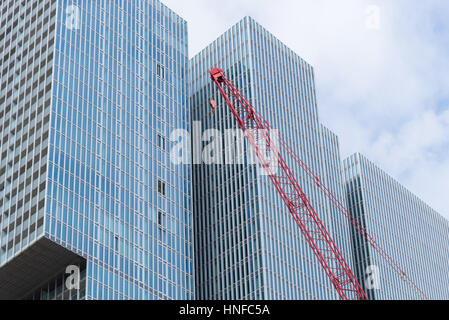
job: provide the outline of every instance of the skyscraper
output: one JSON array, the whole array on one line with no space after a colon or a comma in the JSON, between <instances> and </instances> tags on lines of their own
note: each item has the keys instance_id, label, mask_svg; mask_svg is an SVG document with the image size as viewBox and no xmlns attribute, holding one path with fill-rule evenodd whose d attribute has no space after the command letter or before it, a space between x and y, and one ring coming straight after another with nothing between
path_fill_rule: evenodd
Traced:
<instances>
[{"instance_id":1,"label":"skyscraper","mask_svg":"<svg viewBox=\"0 0 449 320\"><path fill-rule=\"evenodd\" d=\"M268 177L259 174L256 166L246 161L229 164L225 157L233 154L234 148L247 149L246 144L226 145L220 160L211 164L195 162L193 173L194 198L196 291L198 299L337 299L337 294ZM216 143L213 136L203 130L218 129L223 135L227 129L237 128L237 124L210 79L208 71L214 67L221 68L243 94L292 147L323 181L327 182L340 200L344 200L337 137L320 125L315 92L314 70L311 66L251 18L246 17L203 50L190 61L190 80L192 119L202 130L193 130L192 139L194 145L199 146L192 149L194 158L210 143ZM288 164L295 172L298 180L350 265L352 267L349 228L346 220L336 217L328 202L317 189L316 184L303 173L297 163L290 160ZM211 98L218 102L215 114L210 111L209 102Z\"/></svg>"},{"instance_id":2,"label":"skyscraper","mask_svg":"<svg viewBox=\"0 0 449 320\"><path fill-rule=\"evenodd\" d=\"M169 158L169 134L175 128L188 128L189 120L186 74L188 66L186 22L157 0L134 1L130 0L38 0L26 1L1 1L0 56L1 73L0 118L1 159L0 171L0 299L188 299L194 296L190 167L173 165Z\"/></svg>"},{"instance_id":3,"label":"skyscraper","mask_svg":"<svg viewBox=\"0 0 449 320\"><path fill-rule=\"evenodd\" d=\"M367 242L357 231L353 230L355 273L370 299L389 300L408 299L449 299L449 222L391 177L362 155L357 153L344 160L344 168L347 200L349 211L367 231L394 260L419 289L405 280L403 276L395 273L387 263Z\"/></svg>"}]
</instances>

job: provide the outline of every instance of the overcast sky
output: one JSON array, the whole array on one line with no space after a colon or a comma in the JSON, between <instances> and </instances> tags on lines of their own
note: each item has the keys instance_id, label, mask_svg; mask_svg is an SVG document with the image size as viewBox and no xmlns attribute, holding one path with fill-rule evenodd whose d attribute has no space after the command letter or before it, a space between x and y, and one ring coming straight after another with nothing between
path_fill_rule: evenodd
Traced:
<instances>
[{"instance_id":1,"label":"overcast sky","mask_svg":"<svg viewBox=\"0 0 449 320\"><path fill-rule=\"evenodd\" d=\"M306 60L314 66L316 74L318 102L322 122L339 135L343 157L360 151L444 216L449 219L449 0L412 1L408 0L275 0L161 0L189 22L190 56L194 55L246 15L250 15Z\"/></svg>"}]
</instances>

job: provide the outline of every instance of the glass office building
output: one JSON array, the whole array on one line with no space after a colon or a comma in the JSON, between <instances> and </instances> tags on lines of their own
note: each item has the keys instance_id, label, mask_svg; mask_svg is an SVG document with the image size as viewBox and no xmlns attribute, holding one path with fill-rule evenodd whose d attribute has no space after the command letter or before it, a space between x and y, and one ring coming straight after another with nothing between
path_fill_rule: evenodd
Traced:
<instances>
[{"instance_id":1,"label":"glass office building","mask_svg":"<svg viewBox=\"0 0 449 320\"><path fill-rule=\"evenodd\" d=\"M389 300L408 299L449 299L449 222L404 187L361 154L355 154L344 160L344 168L347 202L350 212L367 231L394 260L419 289L418 290L393 271L383 258L361 237L359 233L353 230L355 272L370 299Z\"/></svg>"},{"instance_id":2,"label":"glass office building","mask_svg":"<svg viewBox=\"0 0 449 320\"><path fill-rule=\"evenodd\" d=\"M193 267L193 239L190 166L174 166L169 159L170 133L174 128L189 128L187 84L187 23L157 0L98 0L26 0L1 1L0 55L1 77L0 112L0 299L190 299L194 296ZM79 269L78 286L67 289L67 267L73 265Z\"/></svg>"},{"instance_id":3,"label":"glass office building","mask_svg":"<svg viewBox=\"0 0 449 320\"><path fill-rule=\"evenodd\" d=\"M258 169L245 158L245 162L229 163L229 155L237 157L236 149L245 150L248 146L233 139L234 143L224 144L223 160L210 164L194 161L193 178L193 190L195 241L196 294L198 299L338 299L337 294L268 177L258 174ZM215 66L221 68L245 96L313 170L318 175L331 186L332 191L343 201L340 158L338 150L338 138L320 124L315 93L314 70L311 66L251 18L246 17L190 60L190 87L192 120L200 123L202 130L192 130L193 159L214 139L203 133L206 129L217 129L225 135L225 130L237 128L236 122L210 79L208 71ZM348 262L352 266L349 227L345 220L335 217L329 205L312 180L307 177L295 162L287 161L289 165ZM215 115L211 111L209 105L210 98L219 103Z\"/></svg>"}]
</instances>

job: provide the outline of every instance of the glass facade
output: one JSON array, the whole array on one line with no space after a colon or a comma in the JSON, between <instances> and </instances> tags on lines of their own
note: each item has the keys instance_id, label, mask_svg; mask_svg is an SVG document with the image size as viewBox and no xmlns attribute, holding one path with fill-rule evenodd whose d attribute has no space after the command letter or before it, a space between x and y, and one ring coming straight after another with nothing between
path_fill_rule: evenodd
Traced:
<instances>
[{"instance_id":1,"label":"glass facade","mask_svg":"<svg viewBox=\"0 0 449 320\"><path fill-rule=\"evenodd\" d=\"M346 187L347 202L350 212L367 231L393 259L424 294L423 295L394 271L364 239L358 232L352 229L354 246L355 272L370 299L387 300L438 299L449 300L449 222L395 180L380 169L361 154L355 154L344 160L344 175ZM374 273L378 275L373 277Z\"/></svg>"},{"instance_id":2,"label":"glass facade","mask_svg":"<svg viewBox=\"0 0 449 320\"><path fill-rule=\"evenodd\" d=\"M198 299L338 299L337 294L268 177L258 175L256 166L248 164L227 164L224 160L215 164L195 164L193 171L195 243L196 293ZM221 131L238 127L235 120L211 81L208 71L214 67L222 68L224 72L264 117L322 180L327 182L338 197L343 200L343 188L337 137L320 125L316 100L313 68L296 54L251 18L245 17L190 61L190 85L192 120L201 122L202 130L215 128ZM292 160L287 163L294 171L298 180L350 265L352 266L349 227L345 220L335 217L323 195L319 193L314 182L303 173L297 163ZM197 142L201 149L211 142L201 136L202 131L197 130L192 133L193 145ZM210 98L218 102L217 111L213 115L209 106ZM249 146L240 144L238 148L244 149ZM223 157L231 151L226 148ZM194 146L193 158L198 151Z\"/></svg>"},{"instance_id":3,"label":"glass facade","mask_svg":"<svg viewBox=\"0 0 449 320\"><path fill-rule=\"evenodd\" d=\"M230 129L241 130L208 76L212 67L221 67L230 79L338 199L393 258L426 295L433 299L449 299L449 222L361 155L356 154L341 162L338 137L320 123L316 99L314 68L250 17L246 17L188 62L187 23L158 0L29 0L8 0L0 4L0 299L311 299L339 299L337 294L268 177L260 175L259 169L246 158L239 164L226 162L237 159L236 151L250 148L244 141L217 142L225 147L219 162L211 164L177 165L170 160L171 134L176 129L190 130L193 138L193 158L213 141L214 137L202 135L206 129L217 129L224 134ZM285 159L370 299L419 299L424 298L390 269L383 259L350 227L347 220L324 196L293 159ZM66 288L67 265L80 269L80 286L75 289ZM209 105L210 98L218 102L217 110L212 114ZM378 271L378 288L368 281ZM201 130L192 130L199 122Z\"/></svg>"},{"instance_id":4,"label":"glass facade","mask_svg":"<svg viewBox=\"0 0 449 320\"><path fill-rule=\"evenodd\" d=\"M187 85L187 26L185 21L157 0L131 1L50 0L34 1L4 1L0 6L2 20L0 36L1 72L0 128L2 141L0 175L0 229L0 280L3 269L13 270L14 263L34 244L45 238L85 260L85 294L66 295L90 299L193 299L193 236L191 200L191 167L172 165L169 156L169 134L176 128L189 128ZM52 286L62 269L49 279L48 287Z\"/></svg>"}]
</instances>

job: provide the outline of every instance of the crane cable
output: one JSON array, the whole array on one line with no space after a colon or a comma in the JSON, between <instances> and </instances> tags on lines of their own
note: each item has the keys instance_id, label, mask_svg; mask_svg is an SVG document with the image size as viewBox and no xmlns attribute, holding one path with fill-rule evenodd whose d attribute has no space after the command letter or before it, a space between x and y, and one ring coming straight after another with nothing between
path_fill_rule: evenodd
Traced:
<instances>
[{"instance_id":1,"label":"crane cable","mask_svg":"<svg viewBox=\"0 0 449 320\"><path fill-rule=\"evenodd\" d=\"M350 222L357 230L369 243L386 261L393 269L397 273L399 274L402 280L410 285L422 295L426 300L428 297L407 275L401 268L378 244L373 238L348 211L341 203L304 162L300 158L281 137L259 113L253 108L253 112L264 122L268 129L276 135L277 141L281 143L281 145L287 152L315 183L317 186L334 205Z\"/></svg>"}]
</instances>

